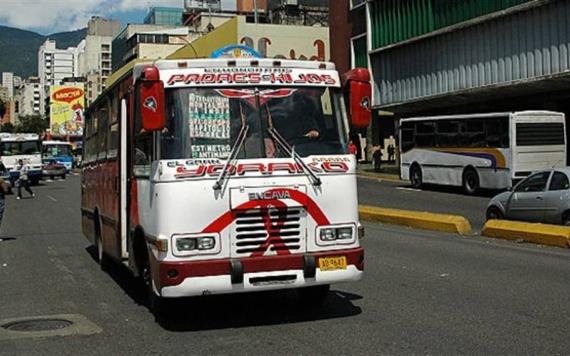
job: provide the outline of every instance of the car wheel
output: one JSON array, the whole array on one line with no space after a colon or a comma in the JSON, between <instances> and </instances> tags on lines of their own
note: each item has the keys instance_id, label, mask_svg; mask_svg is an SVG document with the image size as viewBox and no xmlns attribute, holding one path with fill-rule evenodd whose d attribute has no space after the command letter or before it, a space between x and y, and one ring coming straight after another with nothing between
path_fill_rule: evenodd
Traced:
<instances>
[{"instance_id":1,"label":"car wheel","mask_svg":"<svg viewBox=\"0 0 570 356\"><path fill-rule=\"evenodd\" d=\"M501 210L497 207L496 206L492 206L488 208L486 214L486 220L499 220L504 219L504 215Z\"/></svg>"},{"instance_id":2,"label":"car wheel","mask_svg":"<svg viewBox=\"0 0 570 356\"><path fill-rule=\"evenodd\" d=\"M61 179L66 179L66 174L65 173L61 175Z\"/></svg>"},{"instance_id":3,"label":"car wheel","mask_svg":"<svg viewBox=\"0 0 570 356\"><path fill-rule=\"evenodd\" d=\"M479 178L477 172L473 169L468 169L464 172L463 177L463 188L466 194L472 195L476 193L479 189Z\"/></svg>"},{"instance_id":4,"label":"car wheel","mask_svg":"<svg viewBox=\"0 0 570 356\"><path fill-rule=\"evenodd\" d=\"M411 166L409 176L410 174L410 181L413 188L419 188L422 186L423 182L422 172L420 167L416 164L415 164Z\"/></svg>"},{"instance_id":5,"label":"car wheel","mask_svg":"<svg viewBox=\"0 0 570 356\"><path fill-rule=\"evenodd\" d=\"M566 226L570 226L570 212L565 212L562 216L562 225Z\"/></svg>"}]
</instances>

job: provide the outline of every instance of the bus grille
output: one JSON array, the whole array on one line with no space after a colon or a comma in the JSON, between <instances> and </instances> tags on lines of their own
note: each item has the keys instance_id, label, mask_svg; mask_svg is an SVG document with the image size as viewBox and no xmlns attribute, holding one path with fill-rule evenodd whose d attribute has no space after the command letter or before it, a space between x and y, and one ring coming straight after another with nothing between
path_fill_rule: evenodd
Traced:
<instances>
[{"instance_id":1,"label":"bus grille","mask_svg":"<svg viewBox=\"0 0 570 356\"><path fill-rule=\"evenodd\" d=\"M250 255L256 253L260 255L269 254L275 254L281 251L288 251L292 253L298 253L303 252L304 236L304 209L300 208L290 208L288 209L273 209L263 210L259 209L237 212L234 228L234 251L236 255Z\"/></svg>"}]
</instances>

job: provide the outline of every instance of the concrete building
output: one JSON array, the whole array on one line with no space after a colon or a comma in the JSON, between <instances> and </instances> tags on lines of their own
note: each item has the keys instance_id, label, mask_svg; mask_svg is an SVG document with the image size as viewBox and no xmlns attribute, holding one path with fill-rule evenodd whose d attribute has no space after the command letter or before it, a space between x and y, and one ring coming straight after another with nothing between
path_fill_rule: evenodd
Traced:
<instances>
[{"instance_id":1,"label":"concrete building","mask_svg":"<svg viewBox=\"0 0 570 356\"><path fill-rule=\"evenodd\" d=\"M110 20L98 17L92 17L88 22L86 39L77 46L82 48L78 56L78 68L77 75L88 79L85 85L92 90L87 91L91 94L85 98L88 103L92 102L104 89L104 83L111 73L112 63L112 43L113 39L120 31L120 24L118 21ZM87 82L96 83L93 85L86 84Z\"/></svg>"},{"instance_id":2,"label":"concrete building","mask_svg":"<svg viewBox=\"0 0 570 356\"><path fill-rule=\"evenodd\" d=\"M44 102L42 99L42 90L39 77L31 77L23 81L22 85L15 91L15 113L17 117L33 116L36 115L41 116L44 112Z\"/></svg>"},{"instance_id":3,"label":"concrete building","mask_svg":"<svg viewBox=\"0 0 570 356\"><path fill-rule=\"evenodd\" d=\"M38 71L40 82L43 87L46 87L60 83L62 79L78 75L75 71L78 51L76 47L70 47L66 49L60 49L56 48L56 41L48 39L44 43L40 48L38 52Z\"/></svg>"},{"instance_id":4,"label":"concrete building","mask_svg":"<svg viewBox=\"0 0 570 356\"><path fill-rule=\"evenodd\" d=\"M168 57L173 59L190 58L202 58L210 56L212 52L222 47L238 43L246 45L258 51L262 56L271 58L319 60L326 60L330 59L329 48L329 31L327 27L313 26L292 26L272 24L256 24L248 22L246 16L236 16L212 31L192 42L192 46L185 46Z\"/></svg>"},{"instance_id":5,"label":"concrete building","mask_svg":"<svg viewBox=\"0 0 570 356\"><path fill-rule=\"evenodd\" d=\"M189 31L188 27L177 27L160 25L142 24L128 24L123 30L112 42L112 70L113 72L135 59L154 59L165 58L177 50L186 45L189 39Z\"/></svg>"},{"instance_id":6,"label":"concrete building","mask_svg":"<svg viewBox=\"0 0 570 356\"><path fill-rule=\"evenodd\" d=\"M3 72L2 75L2 87L6 88L7 89L7 93L8 99L12 99L14 95L14 74L11 72Z\"/></svg>"},{"instance_id":7,"label":"concrete building","mask_svg":"<svg viewBox=\"0 0 570 356\"><path fill-rule=\"evenodd\" d=\"M184 10L183 8L161 7L150 7L149 11L144 20L144 24L164 25L171 26L181 26Z\"/></svg>"},{"instance_id":8,"label":"concrete building","mask_svg":"<svg viewBox=\"0 0 570 356\"><path fill-rule=\"evenodd\" d=\"M567 25L570 14L570 2L525 0L494 1L480 0L459 1L447 0L421 0L399 1L375 0L355 5L365 9L366 47L358 46L358 56L365 57L373 76L373 106L379 129L374 132L375 140L396 133L395 118L440 114L488 112L534 109L545 109L565 112L570 118L570 94L566 88L570 75L570 29ZM350 21L350 14L331 23L331 35L338 34L336 26L346 26ZM377 115L381 111L394 113L394 117ZM350 1L344 0L344 6L349 9ZM341 45L346 47L346 37Z\"/></svg>"}]
</instances>

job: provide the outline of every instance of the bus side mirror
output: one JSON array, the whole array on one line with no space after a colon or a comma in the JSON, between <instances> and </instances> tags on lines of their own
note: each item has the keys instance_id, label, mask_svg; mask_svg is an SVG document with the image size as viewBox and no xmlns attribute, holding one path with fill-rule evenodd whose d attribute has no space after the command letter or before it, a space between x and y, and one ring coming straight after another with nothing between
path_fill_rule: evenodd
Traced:
<instances>
[{"instance_id":1,"label":"bus side mirror","mask_svg":"<svg viewBox=\"0 0 570 356\"><path fill-rule=\"evenodd\" d=\"M159 70L155 67L148 67L143 70L140 79L140 92L139 98L140 112L143 129L148 132L157 131L162 130L165 126L164 88L164 84L159 77Z\"/></svg>"},{"instance_id":2,"label":"bus side mirror","mask_svg":"<svg viewBox=\"0 0 570 356\"><path fill-rule=\"evenodd\" d=\"M368 70L364 68L356 68L343 75L343 80L345 84L345 91L348 91L349 109L350 120L353 127L358 128L364 128L368 127L372 116L371 107L371 97L372 93L370 81L370 74Z\"/></svg>"}]
</instances>

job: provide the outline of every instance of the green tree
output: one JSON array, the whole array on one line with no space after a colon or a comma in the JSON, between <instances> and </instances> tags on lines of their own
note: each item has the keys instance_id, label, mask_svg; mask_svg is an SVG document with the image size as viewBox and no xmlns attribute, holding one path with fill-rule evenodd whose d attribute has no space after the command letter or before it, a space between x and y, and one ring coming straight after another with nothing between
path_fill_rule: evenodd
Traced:
<instances>
[{"instance_id":1,"label":"green tree","mask_svg":"<svg viewBox=\"0 0 570 356\"><path fill-rule=\"evenodd\" d=\"M5 107L5 103L1 98L0 101L0 118L4 118L2 117L4 116L6 111Z\"/></svg>"},{"instance_id":2,"label":"green tree","mask_svg":"<svg viewBox=\"0 0 570 356\"><path fill-rule=\"evenodd\" d=\"M14 132L15 128L15 127L12 123L8 122L8 123L3 124L0 129L1 132L5 132L10 133Z\"/></svg>"},{"instance_id":3,"label":"green tree","mask_svg":"<svg viewBox=\"0 0 570 356\"><path fill-rule=\"evenodd\" d=\"M48 127L48 122L46 119L42 119L39 115L34 115L30 116L25 116L20 118L20 124L15 127L15 132L26 133L33 133L42 134Z\"/></svg>"}]
</instances>

